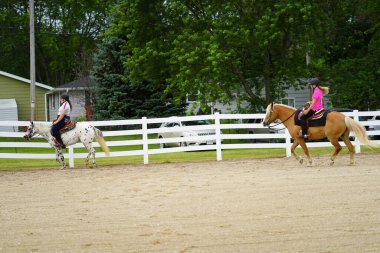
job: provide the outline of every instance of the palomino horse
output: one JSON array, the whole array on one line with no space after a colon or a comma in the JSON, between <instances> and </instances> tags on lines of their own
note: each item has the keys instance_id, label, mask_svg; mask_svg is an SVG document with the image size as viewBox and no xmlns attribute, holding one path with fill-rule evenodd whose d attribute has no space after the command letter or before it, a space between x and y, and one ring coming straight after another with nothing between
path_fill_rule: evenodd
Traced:
<instances>
[{"instance_id":1,"label":"palomino horse","mask_svg":"<svg viewBox=\"0 0 380 253\"><path fill-rule=\"evenodd\" d=\"M105 142L101 131L98 129L88 124L84 123L77 123L74 129L64 133L61 135L63 143L67 146L72 145L79 142L83 143L89 153L86 159L86 168L88 165L88 161L92 155L92 163L91 167L96 165L95 160L95 151L92 144L94 136L107 156L109 156L109 150ZM28 127L26 135L24 136L27 140L31 139L34 135L40 135L47 140L50 145L55 149L56 153L56 160L62 165L61 169L66 168L66 164L62 152L62 147L55 145L55 138L51 134L51 123L39 122L31 122L30 126Z\"/></svg>"},{"instance_id":2,"label":"palomino horse","mask_svg":"<svg viewBox=\"0 0 380 253\"><path fill-rule=\"evenodd\" d=\"M339 112L332 111L327 116L325 126L313 127L309 127L308 131L309 135L309 140L319 140L327 137L335 148L334 152L331 156L331 161L330 165L333 165L336 157L342 148L338 141L340 137L348 148L350 155L350 165L354 164L354 149L349 139L350 130L354 132L356 137L360 140L361 144L368 145L376 148L377 145L369 141L364 127L360 123L345 115ZM310 165L312 165L312 161L310 157L309 152L304 139L299 136L300 126L295 125L294 117L296 110L295 108L281 104L270 103L266 110L266 115L263 124L266 126L278 119L285 125L294 141L291 150L292 155L302 164L304 160L296 154L295 150L298 145L301 145Z\"/></svg>"}]
</instances>

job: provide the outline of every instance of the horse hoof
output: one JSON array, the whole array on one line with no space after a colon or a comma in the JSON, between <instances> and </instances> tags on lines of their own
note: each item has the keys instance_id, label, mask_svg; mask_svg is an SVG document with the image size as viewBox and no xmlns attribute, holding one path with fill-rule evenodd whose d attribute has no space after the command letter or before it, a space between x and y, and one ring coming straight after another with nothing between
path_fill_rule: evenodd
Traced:
<instances>
[{"instance_id":1,"label":"horse hoof","mask_svg":"<svg viewBox=\"0 0 380 253\"><path fill-rule=\"evenodd\" d=\"M331 161L330 164L330 166L333 166L334 165L334 161Z\"/></svg>"},{"instance_id":2,"label":"horse hoof","mask_svg":"<svg viewBox=\"0 0 380 253\"><path fill-rule=\"evenodd\" d=\"M303 164L303 160L304 162L303 158L300 158L299 161L300 164Z\"/></svg>"}]
</instances>

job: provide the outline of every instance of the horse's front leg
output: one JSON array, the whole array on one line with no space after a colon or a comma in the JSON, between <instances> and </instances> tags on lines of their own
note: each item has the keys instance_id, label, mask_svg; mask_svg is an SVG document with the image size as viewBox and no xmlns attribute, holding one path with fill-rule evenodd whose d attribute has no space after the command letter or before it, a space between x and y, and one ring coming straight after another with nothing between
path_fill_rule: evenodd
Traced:
<instances>
[{"instance_id":1,"label":"horse's front leg","mask_svg":"<svg viewBox=\"0 0 380 253\"><path fill-rule=\"evenodd\" d=\"M295 140L294 138L294 142L291 147L291 152L292 154L299 163L302 164L303 162L303 158L297 155L297 153L295 151L296 147L300 144L299 143L296 138Z\"/></svg>"},{"instance_id":2,"label":"horse's front leg","mask_svg":"<svg viewBox=\"0 0 380 253\"><path fill-rule=\"evenodd\" d=\"M308 160L309 166L312 166L312 160L309 153L308 149L304 140L305 139L299 138L298 137L298 141L302 148Z\"/></svg>"},{"instance_id":3,"label":"horse's front leg","mask_svg":"<svg viewBox=\"0 0 380 253\"><path fill-rule=\"evenodd\" d=\"M62 149L59 147L55 147L56 153L56 158L57 162L58 162L62 165L61 169L65 169L67 166L66 162L65 164L64 155L63 157Z\"/></svg>"}]
</instances>

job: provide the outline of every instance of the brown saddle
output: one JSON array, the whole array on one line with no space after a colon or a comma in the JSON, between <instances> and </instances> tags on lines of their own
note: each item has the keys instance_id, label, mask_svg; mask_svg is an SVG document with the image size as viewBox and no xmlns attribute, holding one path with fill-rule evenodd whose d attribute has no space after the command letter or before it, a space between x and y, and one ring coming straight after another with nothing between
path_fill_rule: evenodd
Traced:
<instances>
[{"instance_id":1,"label":"brown saddle","mask_svg":"<svg viewBox=\"0 0 380 253\"><path fill-rule=\"evenodd\" d=\"M309 117L307 121L316 120L321 119L326 111L325 108L321 108L321 109L315 112L314 115L313 114L310 118ZM307 102L303 105L302 112L305 110L306 110L310 107L311 103L309 102ZM298 118L300 119L301 114L299 114Z\"/></svg>"},{"instance_id":2,"label":"brown saddle","mask_svg":"<svg viewBox=\"0 0 380 253\"><path fill-rule=\"evenodd\" d=\"M321 109L315 112L314 115L313 115L307 120L317 120L322 118L326 110L324 109L326 108L321 108Z\"/></svg>"},{"instance_id":3,"label":"brown saddle","mask_svg":"<svg viewBox=\"0 0 380 253\"><path fill-rule=\"evenodd\" d=\"M69 120L65 125L64 127L59 130L60 134L62 134L71 130L74 129L77 123L78 122L74 121Z\"/></svg>"}]
</instances>

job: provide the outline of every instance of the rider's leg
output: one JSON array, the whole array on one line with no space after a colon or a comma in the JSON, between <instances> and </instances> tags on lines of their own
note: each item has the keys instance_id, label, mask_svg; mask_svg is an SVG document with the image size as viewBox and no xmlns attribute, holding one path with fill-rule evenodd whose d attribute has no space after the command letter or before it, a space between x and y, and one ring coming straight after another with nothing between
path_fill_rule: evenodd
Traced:
<instances>
[{"instance_id":1,"label":"rider's leg","mask_svg":"<svg viewBox=\"0 0 380 253\"><path fill-rule=\"evenodd\" d=\"M59 132L59 131L63 126L64 128L65 122L66 121L62 120L60 122L52 126L51 131L51 133L59 143L63 146L64 146L63 142L61 138L61 136Z\"/></svg>"},{"instance_id":2,"label":"rider's leg","mask_svg":"<svg viewBox=\"0 0 380 253\"><path fill-rule=\"evenodd\" d=\"M309 137L308 136L308 130L307 132L308 128L307 123L308 118L312 116L315 112L316 111L310 110L306 115L302 115L300 118L302 131L302 136L305 138Z\"/></svg>"}]
</instances>

